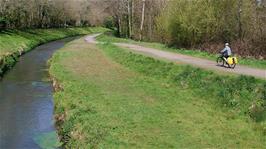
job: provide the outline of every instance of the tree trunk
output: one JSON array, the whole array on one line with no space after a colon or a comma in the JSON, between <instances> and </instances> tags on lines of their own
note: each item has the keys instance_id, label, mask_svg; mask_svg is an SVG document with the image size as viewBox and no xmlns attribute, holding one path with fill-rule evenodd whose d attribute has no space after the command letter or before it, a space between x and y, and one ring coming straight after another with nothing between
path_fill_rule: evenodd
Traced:
<instances>
[{"instance_id":1,"label":"tree trunk","mask_svg":"<svg viewBox=\"0 0 266 149\"><path fill-rule=\"evenodd\" d=\"M243 33L242 28L242 23L241 19L242 11L242 6L243 0L239 0L238 3L238 37L241 41L243 37L242 38L242 34L243 36L242 31Z\"/></svg>"},{"instance_id":2,"label":"tree trunk","mask_svg":"<svg viewBox=\"0 0 266 149\"><path fill-rule=\"evenodd\" d=\"M128 0L127 2L128 14L128 19L127 17L128 21L128 37L131 38L132 37L131 34L131 4L132 0Z\"/></svg>"},{"instance_id":3,"label":"tree trunk","mask_svg":"<svg viewBox=\"0 0 266 149\"><path fill-rule=\"evenodd\" d=\"M134 20L133 22L134 16L134 0L131 0L131 36L133 39L134 33Z\"/></svg>"},{"instance_id":4,"label":"tree trunk","mask_svg":"<svg viewBox=\"0 0 266 149\"><path fill-rule=\"evenodd\" d=\"M142 10L142 16L141 20L140 33L139 39L141 42L142 38L142 35L144 22L145 12L145 0L142 0L143 5Z\"/></svg>"},{"instance_id":5,"label":"tree trunk","mask_svg":"<svg viewBox=\"0 0 266 149\"><path fill-rule=\"evenodd\" d=\"M153 19L152 21L153 13L153 8L152 4L149 4L150 6L149 14L148 19L148 37L150 41L152 38L152 31Z\"/></svg>"},{"instance_id":6,"label":"tree trunk","mask_svg":"<svg viewBox=\"0 0 266 149\"><path fill-rule=\"evenodd\" d=\"M121 26L121 20L119 16L117 16L117 20L118 28L118 36L121 37L121 31L122 33Z\"/></svg>"}]
</instances>

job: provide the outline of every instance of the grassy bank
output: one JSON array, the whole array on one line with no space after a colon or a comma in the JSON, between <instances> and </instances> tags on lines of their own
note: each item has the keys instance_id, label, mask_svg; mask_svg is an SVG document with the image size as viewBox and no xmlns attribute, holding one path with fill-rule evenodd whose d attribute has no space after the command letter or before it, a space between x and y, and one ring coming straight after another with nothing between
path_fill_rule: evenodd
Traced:
<instances>
[{"instance_id":1,"label":"grassy bank","mask_svg":"<svg viewBox=\"0 0 266 149\"><path fill-rule=\"evenodd\" d=\"M0 77L4 72L12 67L18 59L19 56L24 53L41 44L54 40L68 37L73 36L87 34L97 32L101 32L106 31L106 29L98 27L99 28L72 28L50 29L37 29L15 30L7 30L0 32Z\"/></svg>"},{"instance_id":2,"label":"grassy bank","mask_svg":"<svg viewBox=\"0 0 266 149\"><path fill-rule=\"evenodd\" d=\"M195 50L180 49L168 47L165 45L160 43L146 42L140 42L129 39L122 38L118 38L113 36L109 33L110 34L104 34L96 38L100 41L109 42L120 42L136 44L146 47L153 48L166 51L174 52L187 55L193 56L197 57L211 60L216 61L218 55L208 53L203 51L197 50L193 49ZM266 60L259 60L251 58L246 58L238 57L239 59L239 64L248 66L256 68L266 69ZM220 50L222 49L217 49L217 54Z\"/></svg>"},{"instance_id":3,"label":"grassy bank","mask_svg":"<svg viewBox=\"0 0 266 149\"><path fill-rule=\"evenodd\" d=\"M66 148L263 148L266 144L265 112L264 105L266 95L265 90L265 82L244 76L223 78L211 72L187 66L182 66L157 60L128 52L109 43L96 46L88 44L82 39L71 42L55 54L50 62L50 73L61 84L56 86L61 90L55 93L54 98L56 107L57 121L60 136L62 137Z\"/></svg>"}]
</instances>

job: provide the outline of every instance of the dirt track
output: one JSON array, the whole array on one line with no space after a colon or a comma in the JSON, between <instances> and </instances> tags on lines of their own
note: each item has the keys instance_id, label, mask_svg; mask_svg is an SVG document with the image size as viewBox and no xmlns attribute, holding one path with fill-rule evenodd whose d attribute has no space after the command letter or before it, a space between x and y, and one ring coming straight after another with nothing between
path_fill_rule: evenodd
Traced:
<instances>
[{"instance_id":1,"label":"dirt track","mask_svg":"<svg viewBox=\"0 0 266 149\"><path fill-rule=\"evenodd\" d=\"M215 61L205 60L207 59L198 58L191 56L169 52L151 48L149 48L137 45L124 43L115 43L117 46L130 49L131 50L140 53L144 55L172 61L181 63L188 64L202 68L219 71L221 71L238 74L245 75L253 76L259 78L266 79L266 70L264 69L260 69L252 68L245 66L237 65L235 69L226 68L218 66L217 66ZM95 38L95 37L99 35L100 34L88 36L86 37L86 41L90 43L96 43Z\"/></svg>"}]
</instances>

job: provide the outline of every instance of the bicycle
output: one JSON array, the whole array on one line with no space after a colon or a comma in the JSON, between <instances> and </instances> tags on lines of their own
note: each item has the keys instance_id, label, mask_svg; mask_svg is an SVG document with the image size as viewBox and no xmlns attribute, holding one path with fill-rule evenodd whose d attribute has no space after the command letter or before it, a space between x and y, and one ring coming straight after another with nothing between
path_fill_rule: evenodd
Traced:
<instances>
[{"instance_id":1,"label":"bicycle","mask_svg":"<svg viewBox=\"0 0 266 149\"><path fill-rule=\"evenodd\" d=\"M217 65L220 66L225 67L225 65L229 66L227 67L230 68L234 69L235 68L237 63L238 63L237 57L233 56L228 56L230 57L226 58L225 57L221 55L221 57L220 55L217 59Z\"/></svg>"}]
</instances>

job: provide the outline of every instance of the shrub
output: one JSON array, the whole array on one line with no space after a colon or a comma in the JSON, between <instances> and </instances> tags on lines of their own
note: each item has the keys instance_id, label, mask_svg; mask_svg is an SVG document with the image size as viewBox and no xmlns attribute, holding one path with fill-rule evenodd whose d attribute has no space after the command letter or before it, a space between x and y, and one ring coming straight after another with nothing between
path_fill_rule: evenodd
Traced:
<instances>
[{"instance_id":1,"label":"shrub","mask_svg":"<svg viewBox=\"0 0 266 149\"><path fill-rule=\"evenodd\" d=\"M114 29L115 25L114 20L112 17L107 17L104 22L104 27L111 29Z\"/></svg>"}]
</instances>

